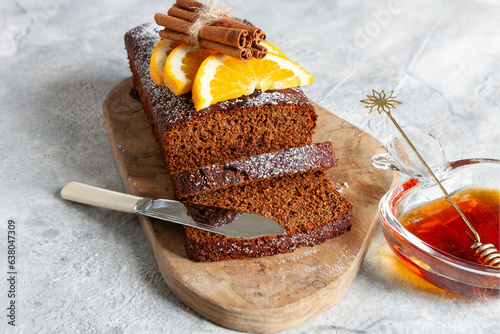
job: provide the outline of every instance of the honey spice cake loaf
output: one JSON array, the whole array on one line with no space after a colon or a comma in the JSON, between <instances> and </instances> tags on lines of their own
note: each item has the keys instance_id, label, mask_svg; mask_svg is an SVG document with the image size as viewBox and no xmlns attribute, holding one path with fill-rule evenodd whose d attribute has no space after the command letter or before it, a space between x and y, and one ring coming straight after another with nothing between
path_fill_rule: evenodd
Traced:
<instances>
[{"instance_id":1,"label":"honey spice cake loaf","mask_svg":"<svg viewBox=\"0 0 500 334\"><path fill-rule=\"evenodd\" d=\"M299 87L264 92L258 91L248 96L218 103L202 110L196 111L190 93L178 96L174 94L165 86L157 86L149 77L149 59L155 45L159 40L158 33L159 29L150 23L146 23L131 30L125 34L125 43L134 83L163 154L167 168L171 174L176 171L214 164L218 164L237 159L298 146L310 144L317 117L314 108Z\"/></svg>"},{"instance_id":2,"label":"honey spice cake loaf","mask_svg":"<svg viewBox=\"0 0 500 334\"><path fill-rule=\"evenodd\" d=\"M235 217L235 210L260 214L276 220L285 229L285 235L260 237L252 239L232 238L192 228L186 227L186 253L192 261L216 261L228 259L265 256L294 251L297 247L317 245L351 230L352 205L337 192L331 181L325 178L323 172L327 169L338 165L330 142L311 145L317 117L313 106L299 87L268 91L256 91L250 95L217 103L196 111L190 92L177 96L169 88L155 84L149 74L150 55L160 39L158 35L159 28L148 22L131 30L125 34L125 44L135 87L152 128L174 186L177 199L182 200L191 210L194 215L208 219L216 225ZM218 207L210 212L203 209L197 209L197 204Z\"/></svg>"}]
</instances>

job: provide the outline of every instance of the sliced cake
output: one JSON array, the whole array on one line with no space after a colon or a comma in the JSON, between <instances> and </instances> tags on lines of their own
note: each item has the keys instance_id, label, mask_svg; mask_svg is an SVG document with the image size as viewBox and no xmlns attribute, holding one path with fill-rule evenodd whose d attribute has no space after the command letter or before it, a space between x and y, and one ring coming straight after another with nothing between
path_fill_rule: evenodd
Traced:
<instances>
[{"instance_id":1,"label":"sliced cake","mask_svg":"<svg viewBox=\"0 0 500 334\"><path fill-rule=\"evenodd\" d=\"M330 141L280 151L196 169L176 172L173 183L179 198L193 210L192 215L195 220L217 225L226 222L230 222L235 215L235 210L256 213L276 220L285 230L285 236L271 236L246 240L225 237L191 228L186 228L186 250L189 258L195 261L217 261L226 259L264 256L293 251L298 247L316 245L344 233L350 229L350 218L352 207L334 188L330 181L324 178L322 172L338 165ZM196 205L214 206L220 208L211 210L196 210Z\"/></svg>"},{"instance_id":2,"label":"sliced cake","mask_svg":"<svg viewBox=\"0 0 500 334\"><path fill-rule=\"evenodd\" d=\"M282 176L288 174L317 170L325 170L329 168L339 166L333 151L331 142L324 142L286 149L276 152L272 152L228 162L223 164L215 164L210 166L180 171L176 172L172 177L172 181L178 198L182 199L194 194L204 193L209 191L234 185L240 185L246 183L273 177Z\"/></svg>"},{"instance_id":3,"label":"sliced cake","mask_svg":"<svg viewBox=\"0 0 500 334\"><path fill-rule=\"evenodd\" d=\"M285 229L285 236L269 236L252 239L231 238L216 234L192 228L186 228L186 251L189 258L195 261L216 261L239 258L267 256L294 251L297 247L317 245L347 232L351 227L350 219L353 207L334 188L330 180L323 177L323 173L318 171L299 173L252 182L238 186L234 186L212 191L208 194L201 194L189 196L188 203L192 203L244 211L263 215L276 221Z\"/></svg>"}]
</instances>

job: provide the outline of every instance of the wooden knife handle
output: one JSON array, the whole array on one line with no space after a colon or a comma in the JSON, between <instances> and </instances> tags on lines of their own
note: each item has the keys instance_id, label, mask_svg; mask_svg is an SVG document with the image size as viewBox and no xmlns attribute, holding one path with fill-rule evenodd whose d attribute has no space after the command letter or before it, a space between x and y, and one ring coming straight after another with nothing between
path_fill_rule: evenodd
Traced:
<instances>
[{"instance_id":1,"label":"wooden knife handle","mask_svg":"<svg viewBox=\"0 0 500 334\"><path fill-rule=\"evenodd\" d=\"M72 201L89 205L125 212L134 213L134 208L137 202L143 198L123 193L100 188L77 182L70 182L62 188L61 193L62 198Z\"/></svg>"}]
</instances>

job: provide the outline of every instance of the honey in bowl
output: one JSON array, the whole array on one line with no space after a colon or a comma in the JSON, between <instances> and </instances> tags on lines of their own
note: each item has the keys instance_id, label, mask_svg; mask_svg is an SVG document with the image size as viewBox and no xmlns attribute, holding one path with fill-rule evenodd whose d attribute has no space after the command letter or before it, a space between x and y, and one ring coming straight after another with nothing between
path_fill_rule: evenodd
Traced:
<instances>
[{"instance_id":1,"label":"honey in bowl","mask_svg":"<svg viewBox=\"0 0 500 334\"><path fill-rule=\"evenodd\" d=\"M471 247L473 241L468 235L470 231L466 224L446 197L425 204L402 215L399 219L402 225L410 232L424 242L444 252L468 261L477 262ZM452 197L458 206L481 237L481 242L484 244L491 243L499 250L500 229L500 205L499 190L494 188L480 187L468 187L455 192Z\"/></svg>"}]
</instances>

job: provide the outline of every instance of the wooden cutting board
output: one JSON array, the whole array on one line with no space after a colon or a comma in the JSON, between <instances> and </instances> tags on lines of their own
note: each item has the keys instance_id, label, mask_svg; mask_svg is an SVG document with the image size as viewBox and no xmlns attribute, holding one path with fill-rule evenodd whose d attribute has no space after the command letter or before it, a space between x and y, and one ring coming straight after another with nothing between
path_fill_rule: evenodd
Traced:
<instances>
[{"instance_id":1,"label":"wooden cutting board","mask_svg":"<svg viewBox=\"0 0 500 334\"><path fill-rule=\"evenodd\" d=\"M354 126L314 104L319 117L314 142L331 140L340 166L331 170L327 174L340 189L342 194L353 204L352 230L345 235L314 247L305 247L291 253L267 257L225 261L213 263L194 263L187 258L184 248L185 235L181 226L140 216L139 220L150 244L161 272L170 289L186 304L201 315L222 326L242 331L272 333L298 325L326 311L341 299L354 281L378 226L377 209L378 201L390 188L394 180L394 174L378 170L371 166L371 156L386 151L377 140ZM104 120L113 153L127 191L131 194L153 198L173 198L173 190L159 150L140 103L131 97L132 81L130 77L118 84L107 96L103 105Z\"/></svg>"}]
</instances>

